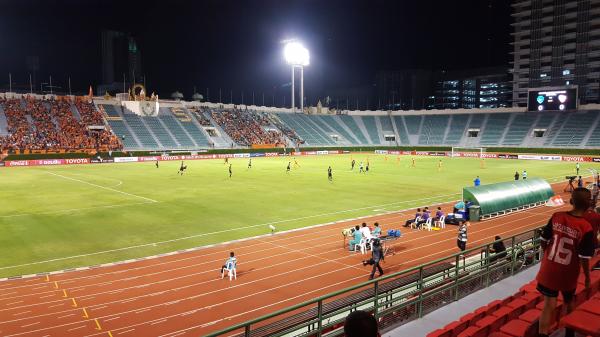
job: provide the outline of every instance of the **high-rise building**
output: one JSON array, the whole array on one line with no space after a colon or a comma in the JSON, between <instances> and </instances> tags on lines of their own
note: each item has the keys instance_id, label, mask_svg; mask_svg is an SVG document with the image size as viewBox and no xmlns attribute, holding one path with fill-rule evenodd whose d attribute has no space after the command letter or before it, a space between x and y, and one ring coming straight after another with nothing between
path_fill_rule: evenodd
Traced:
<instances>
[{"instance_id":1,"label":"high-rise building","mask_svg":"<svg viewBox=\"0 0 600 337\"><path fill-rule=\"evenodd\" d=\"M426 109L456 109L460 108L465 109L477 108L481 109L511 107L512 86L508 69L500 67L501 68L491 68L475 69L459 71L442 71L436 74L434 93L428 97Z\"/></svg>"},{"instance_id":2,"label":"high-rise building","mask_svg":"<svg viewBox=\"0 0 600 337\"><path fill-rule=\"evenodd\" d=\"M98 86L98 91L101 95L105 91L122 91L124 81L129 85L139 82L143 75L142 71L141 56L141 52L138 47L135 38L129 34L117 31L105 30L101 36L102 76L102 85Z\"/></svg>"},{"instance_id":3,"label":"high-rise building","mask_svg":"<svg viewBox=\"0 0 600 337\"><path fill-rule=\"evenodd\" d=\"M513 102L513 106L527 106L527 90L531 88L567 86L577 86L580 104L599 102L600 64L600 0L513 0L512 6L514 19Z\"/></svg>"}]
</instances>

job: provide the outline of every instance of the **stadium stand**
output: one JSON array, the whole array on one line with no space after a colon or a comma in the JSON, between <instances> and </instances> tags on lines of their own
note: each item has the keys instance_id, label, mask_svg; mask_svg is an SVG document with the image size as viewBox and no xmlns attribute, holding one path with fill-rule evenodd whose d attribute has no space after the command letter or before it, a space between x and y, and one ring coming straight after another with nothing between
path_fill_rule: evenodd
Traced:
<instances>
[{"instance_id":1,"label":"stadium stand","mask_svg":"<svg viewBox=\"0 0 600 337\"><path fill-rule=\"evenodd\" d=\"M185 102L165 101L157 116L140 116L122 107L118 102L99 99L95 104L81 98L75 100L34 98L25 95L20 98L0 98L0 135L2 151L74 149L177 150L262 146L270 144L292 146L377 146L382 145L419 146L465 146L484 147L509 146L562 148L567 147L600 147L600 111L594 107L573 112L529 112L509 110L444 113L424 111L387 114L294 114L267 108L263 111L231 106L203 105L197 102ZM475 137L467 135L468 129L480 131ZM386 136L396 136L393 142L385 141Z\"/></svg>"},{"instance_id":2,"label":"stadium stand","mask_svg":"<svg viewBox=\"0 0 600 337\"><path fill-rule=\"evenodd\" d=\"M369 136L370 142L372 144L381 144L381 141L379 136L380 132L379 133L376 124L376 117L372 116L363 116L362 119L363 122L367 132Z\"/></svg>"},{"instance_id":3,"label":"stadium stand","mask_svg":"<svg viewBox=\"0 0 600 337\"><path fill-rule=\"evenodd\" d=\"M0 137L0 148L1 152L33 151L88 150L97 150L104 151L121 149L122 145L116 136L106 129L104 121L101 114L93 108L91 104L78 99L74 102L70 99L59 97L48 100L37 99L28 95L20 99L0 100L6 123L6 134Z\"/></svg>"},{"instance_id":4,"label":"stadium stand","mask_svg":"<svg viewBox=\"0 0 600 337\"><path fill-rule=\"evenodd\" d=\"M511 123L508 127L507 133L502 141L502 145L513 146L518 146L522 144L525 138L528 134L534 122L538 118L537 114L519 113L514 116Z\"/></svg>"},{"instance_id":5,"label":"stadium stand","mask_svg":"<svg viewBox=\"0 0 600 337\"><path fill-rule=\"evenodd\" d=\"M424 116L422 129L419 136L419 141L418 141L420 145L441 145L444 141L444 137L448 122L449 116L447 115L428 115Z\"/></svg>"},{"instance_id":6,"label":"stadium stand","mask_svg":"<svg viewBox=\"0 0 600 337\"><path fill-rule=\"evenodd\" d=\"M402 116L393 116L393 121L396 127L397 132L400 140L400 143L404 145L410 144L410 142L408 136L409 131L407 129Z\"/></svg>"},{"instance_id":7,"label":"stadium stand","mask_svg":"<svg viewBox=\"0 0 600 337\"><path fill-rule=\"evenodd\" d=\"M559 147L574 147L579 146L588 132L592 124L598 115L598 111L587 111L589 112L577 113L573 113L568 115L561 129L557 132L556 136L553 140L551 145Z\"/></svg>"},{"instance_id":8,"label":"stadium stand","mask_svg":"<svg viewBox=\"0 0 600 337\"><path fill-rule=\"evenodd\" d=\"M495 300L463 316L458 320L428 334L427 337L479 337L492 336L503 337L507 336L518 337L537 337L537 329L543 303L543 297L536 289L536 281L534 280L522 286L520 290L511 296L500 300ZM563 316L564 303L559 296L553 331L565 325L578 328L580 333L594 335L600 331L600 277L600 271L591 271L591 277L592 281L591 292L587 292L584 287L584 277L580 275L574 301L576 305L575 311L569 315ZM600 255L592 259L592 265L600 261Z\"/></svg>"},{"instance_id":9,"label":"stadium stand","mask_svg":"<svg viewBox=\"0 0 600 337\"><path fill-rule=\"evenodd\" d=\"M450 145L459 145L466 131L466 127L470 117L470 115L464 114L459 114L450 116L450 124L448 132L445 140L445 144Z\"/></svg>"},{"instance_id":10,"label":"stadium stand","mask_svg":"<svg viewBox=\"0 0 600 337\"><path fill-rule=\"evenodd\" d=\"M306 145L315 146L328 146L335 145L335 143L331 137L324 131L319 128L312 122L310 120L308 115L296 114L279 113L275 114L282 122L286 124L300 136L304 140Z\"/></svg>"},{"instance_id":11,"label":"stadium stand","mask_svg":"<svg viewBox=\"0 0 600 337\"><path fill-rule=\"evenodd\" d=\"M480 145L487 146L497 146L501 142L503 134L506 129L510 116L510 114L504 113L499 113L495 114L490 114L487 121L486 126L481 136Z\"/></svg>"}]
</instances>

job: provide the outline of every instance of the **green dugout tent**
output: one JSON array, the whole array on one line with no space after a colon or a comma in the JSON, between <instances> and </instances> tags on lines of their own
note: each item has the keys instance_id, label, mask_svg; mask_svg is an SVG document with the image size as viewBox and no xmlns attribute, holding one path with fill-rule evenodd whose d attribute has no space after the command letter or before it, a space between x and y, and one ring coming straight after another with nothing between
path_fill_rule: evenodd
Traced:
<instances>
[{"instance_id":1,"label":"green dugout tent","mask_svg":"<svg viewBox=\"0 0 600 337\"><path fill-rule=\"evenodd\" d=\"M480 215L483 217L497 215L545 203L554 193L549 183L540 178L532 178L532 179L512 181L478 186L476 187L465 187L463 190L463 197L465 201L469 200L480 207Z\"/></svg>"}]
</instances>

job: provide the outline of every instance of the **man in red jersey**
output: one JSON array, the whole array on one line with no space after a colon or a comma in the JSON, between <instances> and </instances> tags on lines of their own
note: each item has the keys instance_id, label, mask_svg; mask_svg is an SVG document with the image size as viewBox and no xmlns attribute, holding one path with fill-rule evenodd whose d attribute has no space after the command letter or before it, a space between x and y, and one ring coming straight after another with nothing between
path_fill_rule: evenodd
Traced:
<instances>
[{"instance_id":1,"label":"man in red jersey","mask_svg":"<svg viewBox=\"0 0 600 337\"><path fill-rule=\"evenodd\" d=\"M557 301L558 292L562 293L564 301L567 306L567 312L572 312L574 303L573 298L577 285L580 267L584 270L586 288L590 289L590 273L589 260L593 254L593 234L591 224L583 217L589 208L591 195L590 191L584 188L576 188L572 193L570 202L573 207L571 211L554 213L548 223L543 229L541 238L544 251L540 269L537 275L538 291L544 295L544 305L539 322L539 336L548 336ZM567 331L566 337L573 336L573 331Z\"/></svg>"}]
</instances>

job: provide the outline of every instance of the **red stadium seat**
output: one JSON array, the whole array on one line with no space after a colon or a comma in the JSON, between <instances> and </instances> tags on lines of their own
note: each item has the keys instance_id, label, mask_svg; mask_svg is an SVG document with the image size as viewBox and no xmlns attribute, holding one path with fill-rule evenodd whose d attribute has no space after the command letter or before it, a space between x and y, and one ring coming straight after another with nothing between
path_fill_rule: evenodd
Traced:
<instances>
[{"instance_id":1,"label":"red stadium seat","mask_svg":"<svg viewBox=\"0 0 600 337\"><path fill-rule=\"evenodd\" d=\"M527 307L527 309L530 309L536 306L538 302L542 301L542 296L540 293L536 292L530 292L523 294L520 298L525 300L528 302Z\"/></svg>"},{"instance_id":2,"label":"red stadium seat","mask_svg":"<svg viewBox=\"0 0 600 337\"><path fill-rule=\"evenodd\" d=\"M443 329L452 331L452 336L456 336L466 329L468 326L468 322L454 321L445 326Z\"/></svg>"},{"instance_id":3,"label":"red stadium seat","mask_svg":"<svg viewBox=\"0 0 600 337\"><path fill-rule=\"evenodd\" d=\"M517 318L520 313L514 309L510 307L502 306L504 307L501 307L492 314L493 315L497 317L506 317L506 320L510 320L514 318Z\"/></svg>"},{"instance_id":4,"label":"red stadium seat","mask_svg":"<svg viewBox=\"0 0 600 337\"><path fill-rule=\"evenodd\" d=\"M501 332L494 332L490 334L489 337L511 337L511 336Z\"/></svg>"},{"instance_id":5,"label":"red stadium seat","mask_svg":"<svg viewBox=\"0 0 600 337\"><path fill-rule=\"evenodd\" d=\"M529 303L527 300L520 298L517 299L512 301L506 304L505 306L513 309L517 317L519 315L526 311L526 309Z\"/></svg>"},{"instance_id":6,"label":"red stadium seat","mask_svg":"<svg viewBox=\"0 0 600 337\"><path fill-rule=\"evenodd\" d=\"M593 298L585 302L578 307L577 306L577 310L583 310L600 316L600 298Z\"/></svg>"},{"instance_id":7,"label":"red stadium seat","mask_svg":"<svg viewBox=\"0 0 600 337\"><path fill-rule=\"evenodd\" d=\"M530 292L538 292L536 288L537 286L537 282L531 282L523 286L518 290L523 293Z\"/></svg>"},{"instance_id":8,"label":"red stadium seat","mask_svg":"<svg viewBox=\"0 0 600 337\"><path fill-rule=\"evenodd\" d=\"M529 337L529 336L533 337L537 336L537 324L533 324L517 319L510 321L504 325L500 328L500 332L513 336L518 337Z\"/></svg>"},{"instance_id":9,"label":"red stadium seat","mask_svg":"<svg viewBox=\"0 0 600 337\"><path fill-rule=\"evenodd\" d=\"M491 315L487 315L489 316L484 317L477 322L476 325L483 328L483 327L487 327L489 333L490 332L498 331L503 324L505 323L506 319L506 317L498 317Z\"/></svg>"},{"instance_id":10,"label":"red stadium seat","mask_svg":"<svg viewBox=\"0 0 600 337\"><path fill-rule=\"evenodd\" d=\"M494 300L488 304L486 308L486 312L488 315L492 313L492 312L496 310L502 305L502 301L498 300Z\"/></svg>"},{"instance_id":11,"label":"red stadium seat","mask_svg":"<svg viewBox=\"0 0 600 337\"><path fill-rule=\"evenodd\" d=\"M539 319L541 314L541 310L539 309L531 309L519 316L520 321L521 320L531 323L537 322Z\"/></svg>"},{"instance_id":12,"label":"red stadium seat","mask_svg":"<svg viewBox=\"0 0 600 337\"><path fill-rule=\"evenodd\" d=\"M458 335L457 337L484 337L488 336L488 329L484 327L485 328L483 328L476 326L470 326Z\"/></svg>"},{"instance_id":13,"label":"red stadium seat","mask_svg":"<svg viewBox=\"0 0 600 337\"><path fill-rule=\"evenodd\" d=\"M577 310L564 317L561 321L561 325L565 326L574 330L579 333L584 334L595 336L600 336L600 316L591 313L587 311L581 310Z\"/></svg>"},{"instance_id":14,"label":"red stadium seat","mask_svg":"<svg viewBox=\"0 0 600 337\"><path fill-rule=\"evenodd\" d=\"M427 337L452 337L452 330L440 329L438 329L428 334L427 333Z\"/></svg>"}]
</instances>

